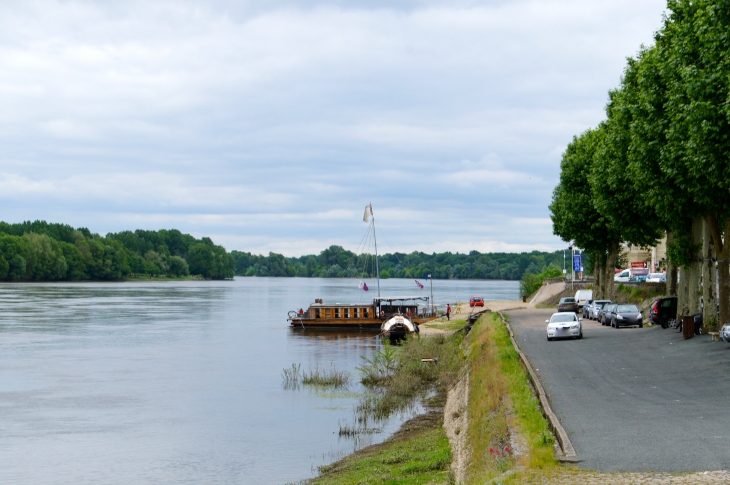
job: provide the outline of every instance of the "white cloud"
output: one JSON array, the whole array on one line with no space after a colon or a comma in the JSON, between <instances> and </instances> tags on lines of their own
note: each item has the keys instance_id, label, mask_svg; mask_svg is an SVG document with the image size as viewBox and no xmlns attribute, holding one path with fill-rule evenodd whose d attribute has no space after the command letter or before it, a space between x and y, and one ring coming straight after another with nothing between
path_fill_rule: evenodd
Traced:
<instances>
[{"instance_id":1,"label":"white cloud","mask_svg":"<svg viewBox=\"0 0 730 485\"><path fill-rule=\"evenodd\" d=\"M626 57L635 53L660 25L664 1L563 0L496 2L408 1L403 3L323 1L226 2L222 1L103 2L38 0L2 4L0 15L0 219L12 221L39 218L87 226L99 232L174 226L196 234L214 234L232 248L291 251L359 240L361 208L372 200L384 229L398 248L513 248L504 250L557 247L560 243L551 233L547 210L561 155L570 138L601 120L608 90L618 82Z\"/></svg>"}]
</instances>

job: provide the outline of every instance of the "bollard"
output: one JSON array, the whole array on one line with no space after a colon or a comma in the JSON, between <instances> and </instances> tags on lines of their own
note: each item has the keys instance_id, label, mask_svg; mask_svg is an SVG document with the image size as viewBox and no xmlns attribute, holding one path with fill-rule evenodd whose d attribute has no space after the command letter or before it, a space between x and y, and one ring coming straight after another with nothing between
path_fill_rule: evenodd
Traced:
<instances>
[{"instance_id":1,"label":"bollard","mask_svg":"<svg viewBox=\"0 0 730 485\"><path fill-rule=\"evenodd\" d=\"M523 297L523 303L527 302L526 301L526 298L528 297L524 296Z\"/></svg>"},{"instance_id":2,"label":"bollard","mask_svg":"<svg viewBox=\"0 0 730 485\"><path fill-rule=\"evenodd\" d=\"M690 339L694 337L694 316L683 316L682 319L683 331L683 335L684 339Z\"/></svg>"}]
</instances>

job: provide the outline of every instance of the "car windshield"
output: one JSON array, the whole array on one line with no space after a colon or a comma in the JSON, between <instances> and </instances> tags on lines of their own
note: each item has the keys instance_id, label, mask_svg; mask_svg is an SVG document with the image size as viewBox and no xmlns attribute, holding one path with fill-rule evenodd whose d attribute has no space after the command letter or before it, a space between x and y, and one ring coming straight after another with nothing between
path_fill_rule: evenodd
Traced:
<instances>
[{"instance_id":1,"label":"car windshield","mask_svg":"<svg viewBox=\"0 0 730 485\"><path fill-rule=\"evenodd\" d=\"M661 278L662 274L663 273L652 273L647 277L652 278Z\"/></svg>"},{"instance_id":2,"label":"car windshield","mask_svg":"<svg viewBox=\"0 0 730 485\"><path fill-rule=\"evenodd\" d=\"M619 313L638 313L639 311L636 305L619 305L617 308L616 312Z\"/></svg>"},{"instance_id":3,"label":"car windshield","mask_svg":"<svg viewBox=\"0 0 730 485\"><path fill-rule=\"evenodd\" d=\"M569 322L574 321L576 320L576 316L574 314L570 313L559 313L561 314L556 314L551 317L550 322L550 323L563 322Z\"/></svg>"},{"instance_id":4,"label":"car windshield","mask_svg":"<svg viewBox=\"0 0 730 485\"><path fill-rule=\"evenodd\" d=\"M573 298L563 298L562 300L561 298L561 303L575 303L575 299Z\"/></svg>"}]
</instances>

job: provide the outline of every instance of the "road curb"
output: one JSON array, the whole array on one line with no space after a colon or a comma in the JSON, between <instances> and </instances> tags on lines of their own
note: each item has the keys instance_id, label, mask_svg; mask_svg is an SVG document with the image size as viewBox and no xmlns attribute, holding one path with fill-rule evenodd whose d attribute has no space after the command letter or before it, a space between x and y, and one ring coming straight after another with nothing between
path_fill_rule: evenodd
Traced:
<instances>
[{"instance_id":1,"label":"road curb","mask_svg":"<svg viewBox=\"0 0 730 485\"><path fill-rule=\"evenodd\" d=\"M510 324L504 317L503 313L499 310L498 314L508 330L512 343L528 373L531 382L538 395L543 414L547 418L551 428L557 438L560 448L561 454L558 454L558 460L562 462L575 463L580 461L566 432L551 407L549 401L539 378L525 355L520 348L517 342Z\"/></svg>"}]
</instances>

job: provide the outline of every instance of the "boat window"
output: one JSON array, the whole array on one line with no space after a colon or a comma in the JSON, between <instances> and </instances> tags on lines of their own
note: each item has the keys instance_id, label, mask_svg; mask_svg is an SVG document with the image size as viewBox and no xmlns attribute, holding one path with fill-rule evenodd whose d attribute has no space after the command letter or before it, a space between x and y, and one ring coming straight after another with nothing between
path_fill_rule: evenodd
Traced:
<instances>
[{"instance_id":1,"label":"boat window","mask_svg":"<svg viewBox=\"0 0 730 485\"><path fill-rule=\"evenodd\" d=\"M363 313L363 317L365 318L369 318L369 309L367 308L365 308Z\"/></svg>"},{"instance_id":2,"label":"boat window","mask_svg":"<svg viewBox=\"0 0 730 485\"><path fill-rule=\"evenodd\" d=\"M340 318L340 310L339 308L335 308L334 311L334 318Z\"/></svg>"},{"instance_id":3,"label":"boat window","mask_svg":"<svg viewBox=\"0 0 730 485\"><path fill-rule=\"evenodd\" d=\"M316 310L315 308L315 318L321 318L321 311L318 307Z\"/></svg>"},{"instance_id":4,"label":"boat window","mask_svg":"<svg viewBox=\"0 0 730 485\"><path fill-rule=\"evenodd\" d=\"M357 319L359 316L359 308L354 308L353 311L353 318Z\"/></svg>"},{"instance_id":5,"label":"boat window","mask_svg":"<svg viewBox=\"0 0 730 485\"><path fill-rule=\"evenodd\" d=\"M344 318L349 318L350 316L350 310L349 308L345 308L344 311Z\"/></svg>"}]
</instances>

